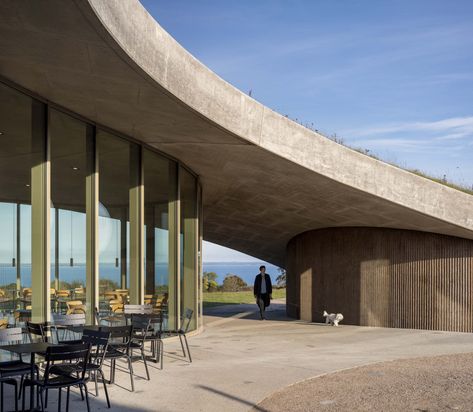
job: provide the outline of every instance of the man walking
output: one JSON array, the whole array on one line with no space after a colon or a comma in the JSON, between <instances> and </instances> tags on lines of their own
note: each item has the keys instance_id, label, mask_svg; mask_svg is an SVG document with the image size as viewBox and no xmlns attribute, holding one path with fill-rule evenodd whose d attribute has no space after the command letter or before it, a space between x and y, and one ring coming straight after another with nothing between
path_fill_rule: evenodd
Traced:
<instances>
[{"instance_id":1,"label":"man walking","mask_svg":"<svg viewBox=\"0 0 473 412\"><path fill-rule=\"evenodd\" d=\"M265 319L264 312L265 314L265 308L269 306L272 298L272 285L270 276L266 272L266 266L259 266L260 273L255 277L254 286L254 295L258 306L260 311L261 320Z\"/></svg>"}]
</instances>

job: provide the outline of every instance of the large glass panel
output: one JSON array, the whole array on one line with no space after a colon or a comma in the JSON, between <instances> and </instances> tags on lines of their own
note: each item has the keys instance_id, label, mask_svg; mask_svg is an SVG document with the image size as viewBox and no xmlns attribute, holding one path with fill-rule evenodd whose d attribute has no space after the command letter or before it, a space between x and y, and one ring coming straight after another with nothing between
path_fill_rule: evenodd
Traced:
<instances>
[{"instance_id":1,"label":"large glass panel","mask_svg":"<svg viewBox=\"0 0 473 412\"><path fill-rule=\"evenodd\" d=\"M180 179L181 231L180 237L181 245L181 255L180 259L181 265L181 277L180 281L181 299L181 313L184 314L186 309L191 309L194 313L189 327L194 330L196 326L197 308L197 253L198 249L197 244L197 191L196 178L189 172L181 167L179 175Z\"/></svg>"},{"instance_id":2,"label":"large glass panel","mask_svg":"<svg viewBox=\"0 0 473 412\"><path fill-rule=\"evenodd\" d=\"M57 111L51 109L49 126L50 140L51 178L51 308L52 312L85 313L86 297L86 178L88 174L88 147L88 125L73 118Z\"/></svg>"},{"instance_id":3,"label":"large glass panel","mask_svg":"<svg viewBox=\"0 0 473 412\"><path fill-rule=\"evenodd\" d=\"M97 134L97 141L99 157L99 228L98 232L99 242L99 291L101 308L121 311L128 298L129 250L129 193L131 181L130 177L131 153L132 143L100 130Z\"/></svg>"},{"instance_id":4,"label":"large glass panel","mask_svg":"<svg viewBox=\"0 0 473 412\"><path fill-rule=\"evenodd\" d=\"M31 299L32 295L31 284L31 170L33 163L34 144L35 102L30 98L0 83L0 306L0 318L4 317L6 312L12 313L16 309L16 318L20 320L28 318L31 307Z\"/></svg>"},{"instance_id":5,"label":"large glass panel","mask_svg":"<svg viewBox=\"0 0 473 412\"><path fill-rule=\"evenodd\" d=\"M173 162L149 150L144 150L144 185L145 239L145 302L154 304L159 308L167 309L168 305L173 305L175 302L169 302L169 278L175 274L170 274L169 221L169 203L175 190L175 182L169 175L176 169Z\"/></svg>"}]
</instances>

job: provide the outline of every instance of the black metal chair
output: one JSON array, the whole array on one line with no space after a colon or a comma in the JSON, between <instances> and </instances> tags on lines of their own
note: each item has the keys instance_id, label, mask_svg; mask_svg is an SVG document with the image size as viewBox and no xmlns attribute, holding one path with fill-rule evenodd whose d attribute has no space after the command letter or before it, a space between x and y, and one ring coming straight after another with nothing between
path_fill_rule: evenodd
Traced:
<instances>
[{"instance_id":1,"label":"black metal chair","mask_svg":"<svg viewBox=\"0 0 473 412\"><path fill-rule=\"evenodd\" d=\"M31 371L31 367L30 363L24 362L20 354L19 359L13 359L9 361L0 362L1 401L2 403L2 411L3 409L3 405L4 383L14 386L15 404L15 411L18 411L18 400L21 395L21 392L25 376L30 375ZM19 328L9 328L0 330L0 340L1 344L15 344L22 343L23 339L22 329L18 327ZM21 377L20 386L20 393L18 393L18 383L15 377ZM38 369L35 365L36 374Z\"/></svg>"},{"instance_id":2,"label":"black metal chair","mask_svg":"<svg viewBox=\"0 0 473 412\"><path fill-rule=\"evenodd\" d=\"M51 329L50 325L46 322L42 323L35 323L27 321L26 324L26 328L30 342L32 343L37 342L47 342L48 338L47 334Z\"/></svg>"},{"instance_id":3,"label":"black metal chair","mask_svg":"<svg viewBox=\"0 0 473 412\"><path fill-rule=\"evenodd\" d=\"M51 326L55 331L57 342L66 344L80 341L76 334L81 334L86 323L86 315L83 313L78 313L76 314L53 314L53 325ZM60 331L62 331L62 338L60 338Z\"/></svg>"},{"instance_id":4,"label":"black metal chair","mask_svg":"<svg viewBox=\"0 0 473 412\"><path fill-rule=\"evenodd\" d=\"M16 379L12 378L6 378L0 377L0 393L1 411L3 412L4 408L4 383L12 385L14 388L15 408L15 412L18 412L18 385Z\"/></svg>"},{"instance_id":5,"label":"black metal chair","mask_svg":"<svg viewBox=\"0 0 473 412\"><path fill-rule=\"evenodd\" d=\"M174 330L162 330L162 336L165 337L177 336L179 337L182 350L184 358L188 356L190 364L192 361L191 354L190 352L186 334L188 332L193 315L194 311L186 307L184 313L181 319L180 329ZM186 352L185 348L188 350L186 356ZM185 346L184 348L184 344L185 342Z\"/></svg>"},{"instance_id":6,"label":"black metal chair","mask_svg":"<svg viewBox=\"0 0 473 412\"><path fill-rule=\"evenodd\" d=\"M39 391L39 396L41 403L41 410L44 411L45 403L43 400L43 392L53 389L59 389L58 404L58 411L61 412L61 396L63 387L67 389L67 398L66 411L69 407L70 387L75 386L85 390L85 398L87 406L87 411L90 412L90 407L88 397L86 374L86 366L89 358L90 348L90 344L76 344L74 345L61 345L48 347L45 356L45 370L42 378L32 379L25 379L25 386L37 386ZM22 409L25 410L25 396L23 396L22 405ZM60 368L61 365L56 362L62 362L63 368ZM70 373L65 373L70 367ZM71 363L75 361L75 364Z\"/></svg>"},{"instance_id":7,"label":"black metal chair","mask_svg":"<svg viewBox=\"0 0 473 412\"><path fill-rule=\"evenodd\" d=\"M110 333L110 341L105 355L105 359L109 359L111 363L110 366L110 383L114 383L115 378L116 364L116 359L126 359L128 363L128 367L130 375L131 385L131 390L134 391L133 370L130 348L132 338L133 326L129 325L130 326L106 326L100 327L100 331L102 331Z\"/></svg>"},{"instance_id":8,"label":"black metal chair","mask_svg":"<svg viewBox=\"0 0 473 412\"><path fill-rule=\"evenodd\" d=\"M149 333L151 320L148 316L132 315L131 319L131 323L133 330L132 339L130 345L130 354L133 360L133 350L136 349L140 350L141 359L144 363L145 368L148 381L150 377L146 360L145 351L145 343L147 339Z\"/></svg>"},{"instance_id":9,"label":"black metal chair","mask_svg":"<svg viewBox=\"0 0 473 412\"><path fill-rule=\"evenodd\" d=\"M83 342L91 345L91 351L90 358L86 366L86 368L90 378L90 373L93 372L94 376L96 395L98 397L98 388L97 379L99 374L102 380L108 408L111 408L105 377L102 368L107 351L110 337L110 333L106 331L97 331L84 329L82 339Z\"/></svg>"},{"instance_id":10,"label":"black metal chair","mask_svg":"<svg viewBox=\"0 0 473 412\"><path fill-rule=\"evenodd\" d=\"M102 325L105 326L117 326L125 323L125 319L123 315L124 314L110 314L109 311L105 312L101 311L96 307L95 306L94 313L95 321L98 326L101 326L102 323L105 323L109 325Z\"/></svg>"}]
</instances>

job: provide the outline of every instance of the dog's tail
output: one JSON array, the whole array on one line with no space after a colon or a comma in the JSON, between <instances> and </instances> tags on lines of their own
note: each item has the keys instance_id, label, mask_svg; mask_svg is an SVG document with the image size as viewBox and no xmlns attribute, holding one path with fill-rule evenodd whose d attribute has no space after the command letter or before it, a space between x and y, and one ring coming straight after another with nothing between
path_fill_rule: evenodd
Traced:
<instances>
[{"instance_id":1,"label":"dog's tail","mask_svg":"<svg viewBox=\"0 0 473 412\"><path fill-rule=\"evenodd\" d=\"M328 316L328 314L324 309L323 316L326 317Z\"/></svg>"}]
</instances>

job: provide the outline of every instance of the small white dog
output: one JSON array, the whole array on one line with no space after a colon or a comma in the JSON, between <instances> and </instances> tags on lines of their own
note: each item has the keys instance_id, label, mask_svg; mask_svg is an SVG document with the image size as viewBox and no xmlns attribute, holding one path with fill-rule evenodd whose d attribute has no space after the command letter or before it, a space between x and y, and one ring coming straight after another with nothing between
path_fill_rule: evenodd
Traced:
<instances>
[{"instance_id":1,"label":"small white dog","mask_svg":"<svg viewBox=\"0 0 473 412\"><path fill-rule=\"evenodd\" d=\"M325 311L324 311L323 315L327 321L324 323L329 324L329 322L332 326L336 326L338 327L339 322L341 322L344 318L342 314L340 313L336 313L338 314L332 313L330 314Z\"/></svg>"}]
</instances>

